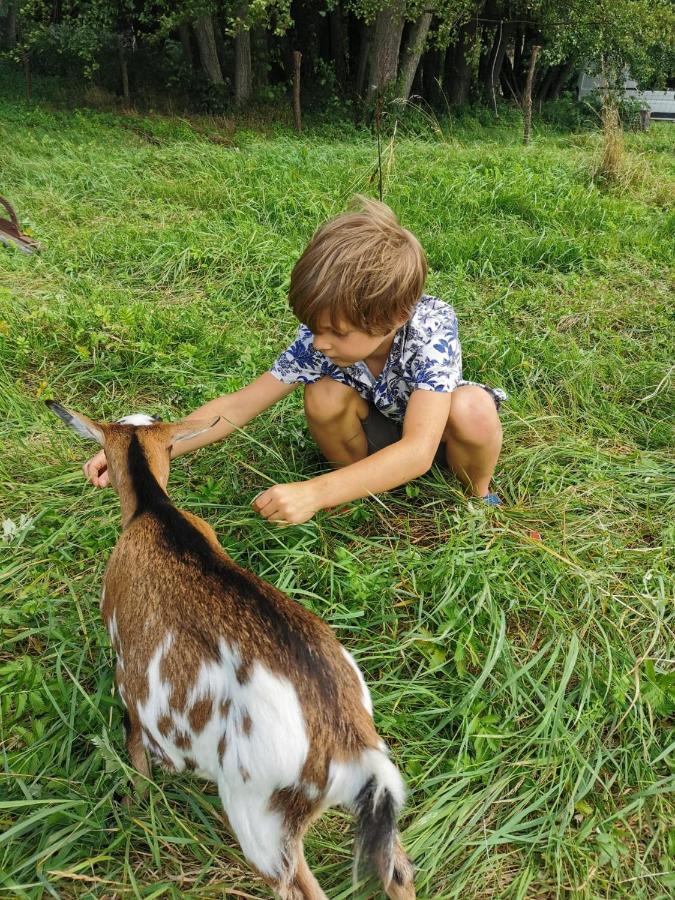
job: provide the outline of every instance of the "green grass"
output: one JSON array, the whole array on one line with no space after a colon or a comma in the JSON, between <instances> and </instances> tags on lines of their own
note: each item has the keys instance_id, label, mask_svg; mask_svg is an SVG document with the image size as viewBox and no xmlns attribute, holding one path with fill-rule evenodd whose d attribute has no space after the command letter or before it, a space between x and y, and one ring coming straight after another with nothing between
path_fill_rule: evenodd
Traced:
<instances>
[{"instance_id":1,"label":"green grass","mask_svg":"<svg viewBox=\"0 0 675 900\"><path fill-rule=\"evenodd\" d=\"M673 126L654 124L648 134L628 137L627 178L615 187L592 182L599 136L539 130L531 147L523 149L517 123L488 129L455 125L425 137L402 126L385 156L385 197L424 244L430 260L429 290L454 303L459 316L467 377L503 386L512 396L504 412L505 446L496 484L507 504L495 513L476 506L441 471L340 515L324 513L307 525L279 530L253 515L249 500L268 483L305 478L322 466L306 431L298 393L227 442L174 463L171 490L177 502L210 520L230 554L323 616L357 657L373 690L377 725L410 784L403 838L417 866L421 898L668 897L675 886L673 615L674 494L672 361ZM285 298L292 264L317 225L357 191L374 192L375 147L369 133L333 125L297 137L282 126L227 128L229 145L215 144L184 120L31 107L7 96L0 100L2 188L45 249L36 257L0 251L1 519L26 524L0 546L0 627L0 890L9 896L267 897L222 824L215 788L159 773L146 801L125 807L131 778L112 683L112 654L97 611L101 576L120 524L115 496L86 487L79 468L91 451L47 413L41 401L48 396L104 419L140 409L176 417L264 371L295 331ZM350 897L351 832L348 817L336 811L323 818L308 840L308 858L330 898ZM224 125L214 121L199 124L208 135Z\"/></svg>"}]
</instances>

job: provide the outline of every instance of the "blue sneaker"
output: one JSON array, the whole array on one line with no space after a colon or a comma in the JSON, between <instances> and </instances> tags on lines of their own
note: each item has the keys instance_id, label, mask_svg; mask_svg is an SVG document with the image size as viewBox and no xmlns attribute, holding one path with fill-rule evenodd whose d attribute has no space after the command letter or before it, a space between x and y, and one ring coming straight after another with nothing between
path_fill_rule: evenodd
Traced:
<instances>
[{"instance_id":1,"label":"blue sneaker","mask_svg":"<svg viewBox=\"0 0 675 900\"><path fill-rule=\"evenodd\" d=\"M489 493L481 498L484 504L490 506L494 507L501 506L502 502L500 498L495 493Z\"/></svg>"}]
</instances>

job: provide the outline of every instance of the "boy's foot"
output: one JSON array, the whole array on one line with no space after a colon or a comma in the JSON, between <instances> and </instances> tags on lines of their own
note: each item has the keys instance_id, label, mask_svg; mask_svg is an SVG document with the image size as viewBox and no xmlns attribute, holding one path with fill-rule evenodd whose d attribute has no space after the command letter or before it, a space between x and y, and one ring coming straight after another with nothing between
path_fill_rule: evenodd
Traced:
<instances>
[{"instance_id":1,"label":"boy's foot","mask_svg":"<svg viewBox=\"0 0 675 900\"><path fill-rule=\"evenodd\" d=\"M502 502L500 498L495 493L489 493L481 498L484 504L490 506L501 506Z\"/></svg>"}]
</instances>

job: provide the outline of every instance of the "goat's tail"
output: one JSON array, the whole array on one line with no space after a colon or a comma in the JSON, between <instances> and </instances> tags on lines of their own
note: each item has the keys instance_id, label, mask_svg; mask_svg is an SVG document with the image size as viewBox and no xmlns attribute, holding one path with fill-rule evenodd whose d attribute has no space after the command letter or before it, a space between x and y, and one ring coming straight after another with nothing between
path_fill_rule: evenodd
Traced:
<instances>
[{"instance_id":1,"label":"goat's tail","mask_svg":"<svg viewBox=\"0 0 675 900\"><path fill-rule=\"evenodd\" d=\"M402 848L398 837L397 816L403 804L405 793L403 782L398 771L383 751L367 751L369 757L367 765L370 774L354 800L354 811L356 815L356 841L354 867L354 879L356 880L359 863L363 861L377 873L388 896L408 900L415 897L412 865Z\"/></svg>"}]
</instances>

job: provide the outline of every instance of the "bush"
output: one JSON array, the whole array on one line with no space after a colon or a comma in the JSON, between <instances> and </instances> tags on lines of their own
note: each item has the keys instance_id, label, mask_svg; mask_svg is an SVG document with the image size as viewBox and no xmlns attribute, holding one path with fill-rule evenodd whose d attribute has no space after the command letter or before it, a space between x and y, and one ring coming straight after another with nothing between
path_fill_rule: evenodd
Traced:
<instances>
[{"instance_id":1,"label":"bush","mask_svg":"<svg viewBox=\"0 0 675 900\"><path fill-rule=\"evenodd\" d=\"M573 94L569 93L557 100L546 102L541 105L541 121L565 131L576 131L591 127L600 127L602 123L602 112L603 100L601 92L594 92L581 101L577 100ZM638 130L640 122L640 111L643 107L641 103L631 98L616 96L614 100L622 127L631 130Z\"/></svg>"},{"instance_id":2,"label":"bush","mask_svg":"<svg viewBox=\"0 0 675 900\"><path fill-rule=\"evenodd\" d=\"M568 94L556 100L542 103L540 117L541 121L561 130L568 131L577 131L588 126L588 110L584 111L583 105L572 96Z\"/></svg>"},{"instance_id":3,"label":"bush","mask_svg":"<svg viewBox=\"0 0 675 900\"><path fill-rule=\"evenodd\" d=\"M640 124L640 110L644 108L643 104L634 99L615 95L612 99L618 113L620 122L624 129L638 131ZM589 113L589 118L596 126L602 122L603 93L599 91L593 91L583 102Z\"/></svg>"}]
</instances>

